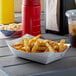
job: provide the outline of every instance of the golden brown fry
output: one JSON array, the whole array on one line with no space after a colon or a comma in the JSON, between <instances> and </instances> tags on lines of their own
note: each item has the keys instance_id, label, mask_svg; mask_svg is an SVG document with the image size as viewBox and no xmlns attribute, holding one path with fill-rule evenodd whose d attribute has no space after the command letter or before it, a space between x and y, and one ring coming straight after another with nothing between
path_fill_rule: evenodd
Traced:
<instances>
[{"instance_id":1,"label":"golden brown fry","mask_svg":"<svg viewBox=\"0 0 76 76\"><path fill-rule=\"evenodd\" d=\"M24 42L24 47L23 48L29 52L30 51L29 42L29 38L23 38Z\"/></svg>"},{"instance_id":2,"label":"golden brown fry","mask_svg":"<svg viewBox=\"0 0 76 76\"><path fill-rule=\"evenodd\" d=\"M39 42L39 46L42 47L40 46L45 47L45 43L44 40L40 39L42 40L38 40Z\"/></svg>"},{"instance_id":3,"label":"golden brown fry","mask_svg":"<svg viewBox=\"0 0 76 76\"><path fill-rule=\"evenodd\" d=\"M49 52L49 49L47 47L46 50L43 52Z\"/></svg>"},{"instance_id":4,"label":"golden brown fry","mask_svg":"<svg viewBox=\"0 0 76 76\"><path fill-rule=\"evenodd\" d=\"M24 45L21 43L17 43L13 46L12 47L18 50L19 49L23 47Z\"/></svg>"},{"instance_id":5,"label":"golden brown fry","mask_svg":"<svg viewBox=\"0 0 76 76\"><path fill-rule=\"evenodd\" d=\"M37 41L39 41L39 46L45 47L46 45L47 42L48 44L49 40L45 40L41 39Z\"/></svg>"},{"instance_id":6,"label":"golden brown fry","mask_svg":"<svg viewBox=\"0 0 76 76\"><path fill-rule=\"evenodd\" d=\"M25 48L27 46L29 46L29 38L25 37L23 39L24 44Z\"/></svg>"},{"instance_id":7,"label":"golden brown fry","mask_svg":"<svg viewBox=\"0 0 76 76\"><path fill-rule=\"evenodd\" d=\"M30 48L32 48L33 47L35 42L42 36L40 35L37 36L30 40L29 41Z\"/></svg>"},{"instance_id":8,"label":"golden brown fry","mask_svg":"<svg viewBox=\"0 0 76 76\"><path fill-rule=\"evenodd\" d=\"M46 43L46 45L49 50L49 51L54 52L58 52L52 48L51 45L48 44L50 43Z\"/></svg>"},{"instance_id":9,"label":"golden brown fry","mask_svg":"<svg viewBox=\"0 0 76 76\"><path fill-rule=\"evenodd\" d=\"M22 47L22 51L23 50L26 52L30 52L30 48L28 47Z\"/></svg>"},{"instance_id":10,"label":"golden brown fry","mask_svg":"<svg viewBox=\"0 0 76 76\"><path fill-rule=\"evenodd\" d=\"M22 46L14 46L12 47L18 50L22 48Z\"/></svg>"},{"instance_id":11,"label":"golden brown fry","mask_svg":"<svg viewBox=\"0 0 76 76\"><path fill-rule=\"evenodd\" d=\"M24 46L24 44L22 43L17 43L13 46Z\"/></svg>"},{"instance_id":12,"label":"golden brown fry","mask_svg":"<svg viewBox=\"0 0 76 76\"><path fill-rule=\"evenodd\" d=\"M52 47L54 50L59 50L59 46L57 42L53 41L50 41L49 43Z\"/></svg>"},{"instance_id":13,"label":"golden brown fry","mask_svg":"<svg viewBox=\"0 0 76 76\"><path fill-rule=\"evenodd\" d=\"M46 47L38 47L38 51L42 50L45 51L46 49Z\"/></svg>"},{"instance_id":14,"label":"golden brown fry","mask_svg":"<svg viewBox=\"0 0 76 76\"><path fill-rule=\"evenodd\" d=\"M36 42L40 37L41 39L41 35L39 35L35 37L29 41L29 44Z\"/></svg>"},{"instance_id":15,"label":"golden brown fry","mask_svg":"<svg viewBox=\"0 0 76 76\"><path fill-rule=\"evenodd\" d=\"M39 35L33 38L36 40L38 39L41 38L41 35Z\"/></svg>"},{"instance_id":16,"label":"golden brown fry","mask_svg":"<svg viewBox=\"0 0 76 76\"><path fill-rule=\"evenodd\" d=\"M25 49L22 48L18 49L18 50L26 52Z\"/></svg>"},{"instance_id":17,"label":"golden brown fry","mask_svg":"<svg viewBox=\"0 0 76 76\"><path fill-rule=\"evenodd\" d=\"M37 40L34 44L34 45L31 52L34 53L36 53L38 49L39 45L39 42Z\"/></svg>"},{"instance_id":18,"label":"golden brown fry","mask_svg":"<svg viewBox=\"0 0 76 76\"><path fill-rule=\"evenodd\" d=\"M59 52L63 52L65 48L64 44L65 42L65 40L61 40L59 46Z\"/></svg>"}]
</instances>

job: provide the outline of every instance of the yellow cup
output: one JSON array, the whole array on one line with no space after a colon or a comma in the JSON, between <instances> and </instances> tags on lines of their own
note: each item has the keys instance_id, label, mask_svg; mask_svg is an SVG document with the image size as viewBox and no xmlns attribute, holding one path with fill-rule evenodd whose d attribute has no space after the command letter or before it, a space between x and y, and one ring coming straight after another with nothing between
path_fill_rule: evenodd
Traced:
<instances>
[{"instance_id":1,"label":"yellow cup","mask_svg":"<svg viewBox=\"0 0 76 76\"><path fill-rule=\"evenodd\" d=\"M0 0L0 24L9 24L14 22L14 0Z\"/></svg>"}]
</instances>

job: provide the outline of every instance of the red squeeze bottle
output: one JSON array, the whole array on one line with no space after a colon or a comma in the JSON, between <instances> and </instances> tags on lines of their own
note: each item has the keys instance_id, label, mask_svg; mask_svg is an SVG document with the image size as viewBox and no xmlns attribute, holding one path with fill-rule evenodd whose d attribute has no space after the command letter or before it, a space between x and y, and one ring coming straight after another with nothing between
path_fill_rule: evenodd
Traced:
<instances>
[{"instance_id":1,"label":"red squeeze bottle","mask_svg":"<svg viewBox=\"0 0 76 76\"><path fill-rule=\"evenodd\" d=\"M35 36L39 34L41 34L41 9L40 0L23 0L22 9L22 35L29 34Z\"/></svg>"}]
</instances>

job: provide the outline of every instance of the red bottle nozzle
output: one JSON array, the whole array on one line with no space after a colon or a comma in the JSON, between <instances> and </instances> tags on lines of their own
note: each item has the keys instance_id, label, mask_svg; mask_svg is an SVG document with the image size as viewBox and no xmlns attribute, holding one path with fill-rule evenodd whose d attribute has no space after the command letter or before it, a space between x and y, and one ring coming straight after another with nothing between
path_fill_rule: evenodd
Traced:
<instances>
[{"instance_id":1,"label":"red bottle nozzle","mask_svg":"<svg viewBox=\"0 0 76 76\"><path fill-rule=\"evenodd\" d=\"M23 0L23 4L26 5L40 5L40 0Z\"/></svg>"}]
</instances>

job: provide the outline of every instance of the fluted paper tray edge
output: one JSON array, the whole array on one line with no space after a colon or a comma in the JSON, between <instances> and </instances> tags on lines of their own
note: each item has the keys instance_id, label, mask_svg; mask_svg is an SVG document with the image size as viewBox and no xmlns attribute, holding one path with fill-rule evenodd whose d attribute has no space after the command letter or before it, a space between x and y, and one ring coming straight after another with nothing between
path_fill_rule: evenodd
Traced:
<instances>
[{"instance_id":1,"label":"fluted paper tray edge","mask_svg":"<svg viewBox=\"0 0 76 76\"><path fill-rule=\"evenodd\" d=\"M65 44L69 46L68 47L64 52L58 53L49 52L45 53L30 53L19 51L15 49L12 47L11 46L17 42L21 42L22 41L22 37L21 38L9 41L6 41L8 46L13 54L18 57L25 58L23 59L28 59L34 61L45 64L47 64L62 58L64 56L68 49L70 45L71 44ZM28 35L22 36L24 37L29 37L30 39L34 37L33 36L26 34Z\"/></svg>"}]
</instances>

